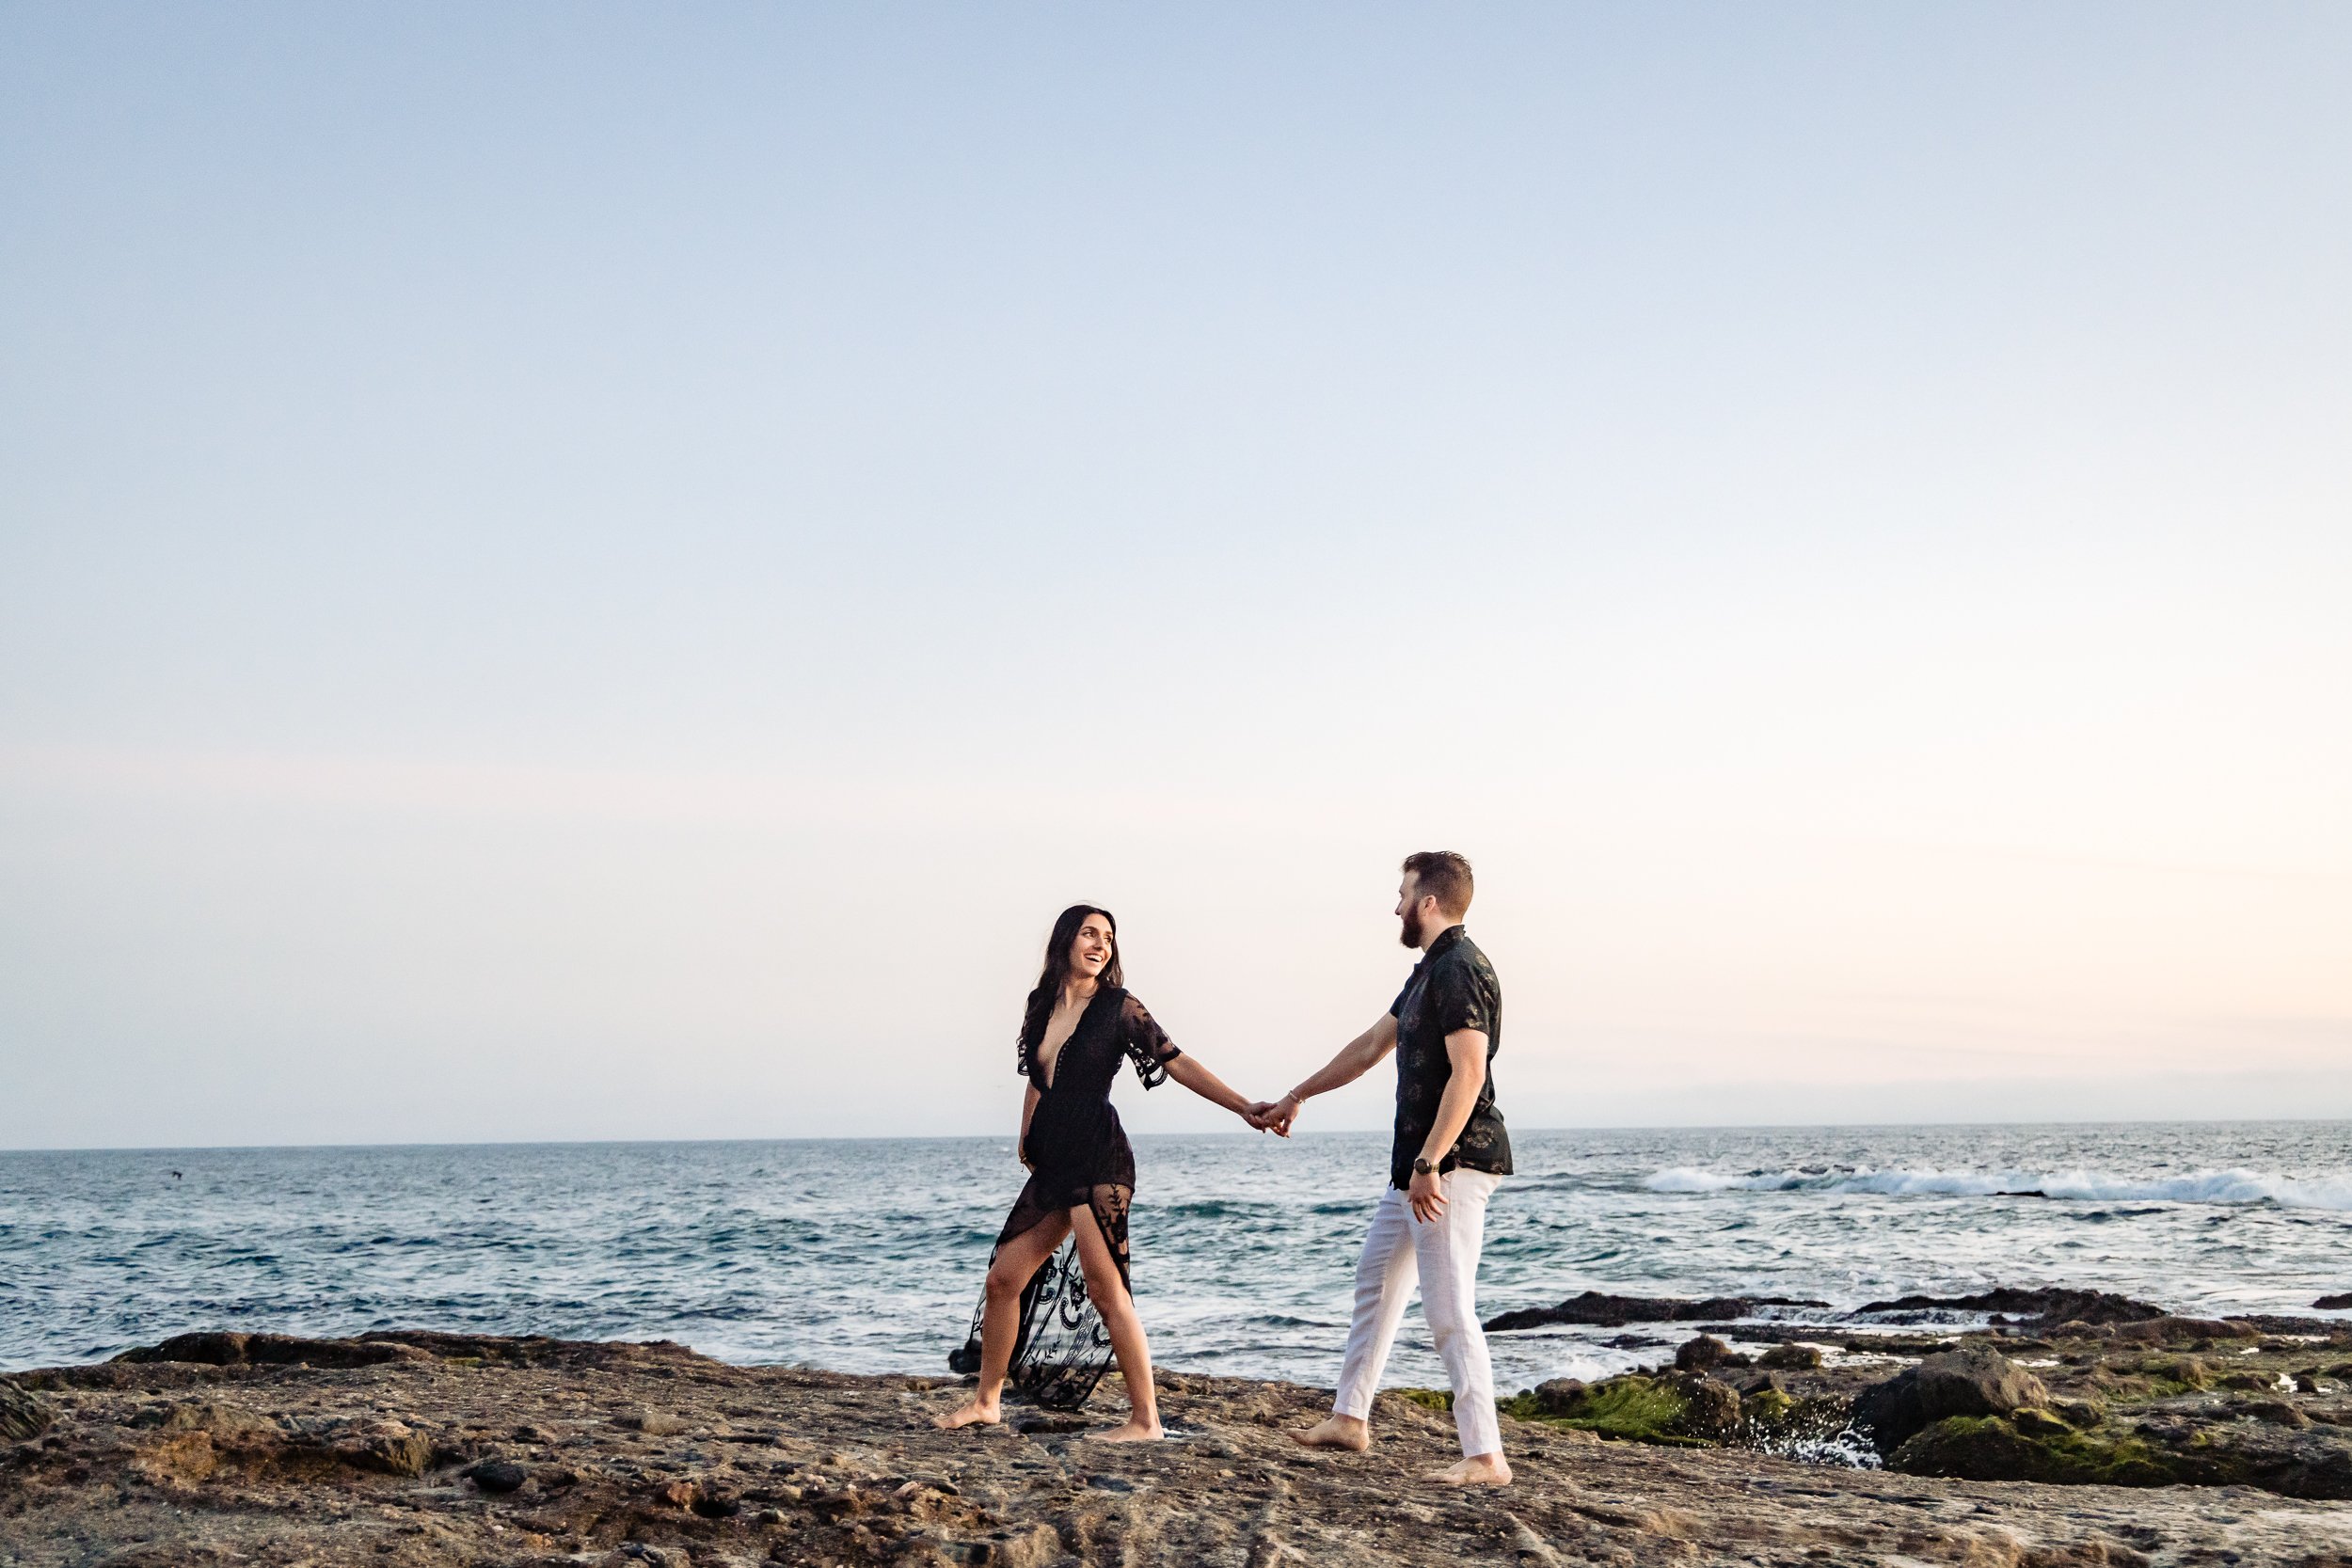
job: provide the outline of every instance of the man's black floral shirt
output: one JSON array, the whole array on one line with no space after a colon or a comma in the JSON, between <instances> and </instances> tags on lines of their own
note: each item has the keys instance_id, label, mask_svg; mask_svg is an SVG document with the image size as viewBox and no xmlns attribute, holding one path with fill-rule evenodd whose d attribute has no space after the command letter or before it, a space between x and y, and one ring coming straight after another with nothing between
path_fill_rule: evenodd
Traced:
<instances>
[{"instance_id":1,"label":"man's black floral shirt","mask_svg":"<svg viewBox=\"0 0 2352 1568\"><path fill-rule=\"evenodd\" d=\"M1436 1121L1439 1102L1453 1072L1444 1039L1453 1032L1471 1028L1486 1034L1487 1072L1468 1123L1439 1165L1440 1172L1461 1167L1502 1175L1512 1173L1511 1151L1503 1119L1495 1103L1492 1064L1500 1045L1501 988L1494 968L1460 925L1448 928L1431 945L1390 1010L1397 1022L1398 1081L1391 1170L1392 1186L1409 1187L1413 1164Z\"/></svg>"}]
</instances>

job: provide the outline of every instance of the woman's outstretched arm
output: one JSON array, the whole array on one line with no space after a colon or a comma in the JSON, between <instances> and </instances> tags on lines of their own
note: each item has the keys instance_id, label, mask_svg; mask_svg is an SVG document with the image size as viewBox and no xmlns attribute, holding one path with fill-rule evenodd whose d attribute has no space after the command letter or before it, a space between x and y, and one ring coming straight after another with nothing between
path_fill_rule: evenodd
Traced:
<instances>
[{"instance_id":1,"label":"woman's outstretched arm","mask_svg":"<svg viewBox=\"0 0 2352 1568\"><path fill-rule=\"evenodd\" d=\"M1168 1059L1164 1065L1168 1076L1216 1105L1245 1117L1252 1103L1232 1089L1191 1054L1181 1054Z\"/></svg>"}]
</instances>

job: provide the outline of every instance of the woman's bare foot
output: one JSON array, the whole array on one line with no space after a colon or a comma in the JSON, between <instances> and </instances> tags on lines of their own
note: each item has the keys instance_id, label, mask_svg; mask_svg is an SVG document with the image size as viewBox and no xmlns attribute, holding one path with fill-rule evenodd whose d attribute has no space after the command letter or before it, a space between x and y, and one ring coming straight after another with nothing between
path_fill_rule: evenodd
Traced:
<instances>
[{"instance_id":1,"label":"woman's bare foot","mask_svg":"<svg viewBox=\"0 0 2352 1568\"><path fill-rule=\"evenodd\" d=\"M995 1402L984 1402L977 1398L953 1411L934 1418L932 1424L940 1430L953 1430L975 1424L998 1424L1002 1420L1000 1404Z\"/></svg>"},{"instance_id":2,"label":"woman's bare foot","mask_svg":"<svg viewBox=\"0 0 2352 1568\"><path fill-rule=\"evenodd\" d=\"M1306 1432L1293 1431L1287 1434L1301 1446L1317 1449L1335 1449L1360 1452L1368 1449L1371 1441L1368 1423L1362 1419L1334 1414Z\"/></svg>"},{"instance_id":3,"label":"woman's bare foot","mask_svg":"<svg viewBox=\"0 0 2352 1568\"><path fill-rule=\"evenodd\" d=\"M1426 1479L1453 1486L1506 1486L1513 1481L1512 1470L1499 1449L1494 1452L1466 1458L1447 1469L1430 1473Z\"/></svg>"},{"instance_id":4,"label":"woman's bare foot","mask_svg":"<svg viewBox=\"0 0 2352 1568\"><path fill-rule=\"evenodd\" d=\"M1103 1442L1131 1442L1158 1441L1164 1438L1164 1430L1155 1418L1148 1420L1131 1416L1127 1421L1117 1427L1085 1433L1086 1438Z\"/></svg>"}]
</instances>

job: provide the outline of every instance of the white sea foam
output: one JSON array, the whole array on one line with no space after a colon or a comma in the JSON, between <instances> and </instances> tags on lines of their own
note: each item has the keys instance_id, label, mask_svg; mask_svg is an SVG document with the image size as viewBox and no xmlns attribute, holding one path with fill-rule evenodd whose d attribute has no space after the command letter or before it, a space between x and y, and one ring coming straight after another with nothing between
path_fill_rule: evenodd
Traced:
<instances>
[{"instance_id":1,"label":"white sea foam","mask_svg":"<svg viewBox=\"0 0 2352 1568\"><path fill-rule=\"evenodd\" d=\"M1648 1191L1662 1193L1708 1193L1724 1191L1846 1193L1894 1196L1986 1196L2036 1193L2052 1199L2145 1201L2227 1205L2259 1204L2352 1212L2352 1177L2296 1179L2245 1169L2207 1170L2169 1177L2134 1178L2081 1169L2055 1172L2024 1170L1969 1171L1848 1168L1803 1169L1740 1174L1679 1166L1655 1172L1643 1182Z\"/></svg>"}]
</instances>

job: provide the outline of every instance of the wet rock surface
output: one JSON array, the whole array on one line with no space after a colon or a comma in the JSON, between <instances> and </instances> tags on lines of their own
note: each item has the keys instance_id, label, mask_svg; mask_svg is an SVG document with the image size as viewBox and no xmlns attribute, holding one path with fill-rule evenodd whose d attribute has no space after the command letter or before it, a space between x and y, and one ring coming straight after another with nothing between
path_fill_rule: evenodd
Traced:
<instances>
[{"instance_id":1,"label":"wet rock surface","mask_svg":"<svg viewBox=\"0 0 2352 1568\"><path fill-rule=\"evenodd\" d=\"M1827 1302L1769 1297L1722 1297L1696 1299L1613 1295L1589 1290L1551 1307L1521 1309L1500 1314L1484 1324L1488 1331L1510 1331L1554 1324L1610 1326L1652 1323L1692 1323L1746 1317L1764 1307L1827 1308Z\"/></svg>"},{"instance_id":2,"label":"wet rock surface","mask_svg":"<svg viewBox=\"0 0 2352 1568\"><path fill-rule=\"evenodd\" d=\"M1775 1370L1790 1391L1743 1396L1711 1373L1660 1370L1585 1386L1565 1380L1523 1397L1553 1413L1504 1421L1518 1484L1499 1493L1454 1493L1420 1478L1454 1457L1443 1399L1383 1394L1375 1415L1376 1443L1363 1455L1313 1454L1295 1449L1281 1431L1323 1413L1327 1393L1246 1380L1166 1376L1162 1405L1174 1438L1161 1445L1105 1447L1056 1428L935 1432L928 1418L961 1397L955 1382L727 1366L674 1346L396 1336L312 1342L297 1360L152 1358L24 1374L16 1381L53 1416L40 1435L0 1448L0 1561L159 1568L166 1564L2352 1564L2352 1503L2301 1500L2326 1485L2344 1433L2322 1418L2351 1402L2330 1367L2352 1362L2352 1338L2343 1347L2280 1341L2232 1365L2312 1370L2316 1392L2223 1390L2210 1374L2235 1346L2185 1354L2091 1341L2040 1347L2049 1405L1946 1418L1898 1449L1932 1475L1803 1464L1759 1449L1750 1440L1807 1404L1842 1417L1855 1387L1888 1380L1887 1357ZM2151 1427L2243 1426L2245 1477L2161 1489L1964 1479L2036 1466L2076 1482L2059 1446L2137 1448L2107 1465L2115 1480L2136 1454L2161 1454ZM319 1352L326 1344L401 1343L422 1354L347 1360ZM2296 1409L2309 1427L2222 1414L2244 1400ZM1123 1404L1115 1377L1097 1398L1094 1425L1108 1425ZM1591 1423L1609 1415L1645 1441L1611 1441Z\"/></svg>"},{"instance_id":3,"label":"wet rock surface","mask_svg":"<svg viewBox=\"0 0 2352 1568\"><path fill-rule=\"evenodd\" d=\"M1911 1295L1888 1301L1867 1303L1851 1314L1855 1318L1887 1317L1958 1312L1995 1314L2030 1324L2056 1324L2074 1322L2094 1324L2130 1323L2167 1316L2163 1307L2108 1292L2060 1288L1997 1288L1989 1291L1955 1296Z\"/></svg>"},{"instance_id":4,"label":"wet rock surface","mask_svg":"<svg viewBox=\"0 0 2352 1568\"><path fill-rule=\"evenodd\" d=\"M1927 1426L1951 1418L2006 1416L2022 1409L2045 1407L2052 1397L2040 1379L1987 1344L1980 1343L1933 1354L1884 1383L1866 1390L1852 1402L1854 1426L1884 1451L1892 1451Z\"/></svg>"},{"instance_id":5,"label":"wet rock surface","mask_svg":"<svg viewBox=\"0 0 2352 1568\"><path fill-rule=\"evenodd\" d=\"M2113 1326L2074 1321L2044 1336L1986 1330L1945 1339L1851 1337L1834 1346L1776 1339L1745 1370L1739 1351L1710 1333L1683 1344L1672 1363L1589 1384L1559 1383L1503 1402L1505 1410L1523 1418L1658 1446L1720 1446L1857 1462L1928 1476L2071 1485L2245 1487L2310 1499L2352 1500L2352 1329L2309 1319L2296 1334L2261 1334L2250 1323L2163 1317Z\"/></svg>"}]
</instances>

